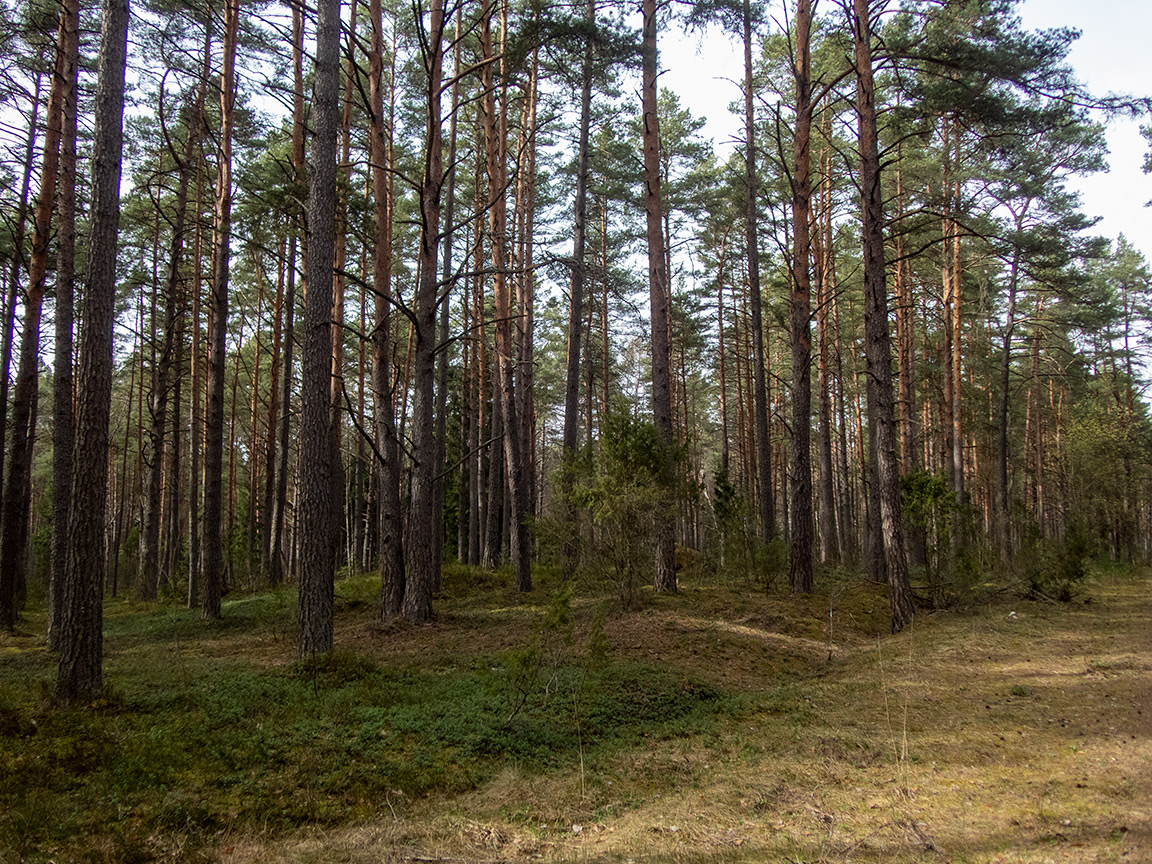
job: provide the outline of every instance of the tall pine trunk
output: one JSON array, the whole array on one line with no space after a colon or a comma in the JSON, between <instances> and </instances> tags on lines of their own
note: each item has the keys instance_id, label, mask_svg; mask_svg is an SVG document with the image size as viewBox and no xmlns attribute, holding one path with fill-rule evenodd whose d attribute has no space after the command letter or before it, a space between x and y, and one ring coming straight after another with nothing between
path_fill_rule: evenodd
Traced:
<instances>
[{"instance_id":1,"label":"tall pine trunk","mask_svg":"<svg viewBox=\"0 0 1152 864\"><path fill-rule=\"evenodd\" d=\"M116 291L116 264L123 133L122 129L129 8L127 0L105 0L102 18L91 171L92 189L83 330L80 353L73 482L71 488L67 564L61 599L60 652L56 694L64 703L97 699L102 693L102 598L106 564L104 531L109 456L108 437L112 381L112 357Z\"/></svg>"},{"instance_id":2,"label":"tall pine trunk","mask_svg":"<svg viewBox=\"0 0 1152 864\"><path fill-rule=\"evenodd\" d=\"M55 327L55 350L53 374L53 488L61 493L53 495L51 565L49 600L48 643L54 649L59 647L61 616L60 600L67 563L67 536L69 520L69 494L72 482L73 440L74 432L73 334L75 315L75 242L78 83L79 67L79 0L65 0L61 7L62 45L65 61L62 71L66 84L62 106L62 131L58 180L57 211L58 222Z\"/></svg>"},{"instance_id":3,"label":"tall pine trunk","mask_svg":"<svg viewBox=\"0 0 1152 864\"><path fill-rule=\"evenodd\" d=\"M790 301L792 364L792 444L790 465L791 519L789 580L792 593L810 593L813 589L813 545L811 459L811 420L810 237L811 215L810 150L812 118L810 58L809 50L812 16L810 0L797 0L794 69L796 93L796 114L793 144L792 197L793 219L792 292Z\"/></svg>"},{"instance_id":4,"label":"tall pine trunk","mask_svg":"<svg viewBox=\"0 0 1152 864\"><path fill-rule=\"evenodd\" d=\"M650 304L652 400L655 425L665 449L662 483L664 494L671 500L674 471L670 359L670 286L663 232L663 206L660 177L660 145L657 100L658 46L657 0L643 0L642 69L642 123L646 226ZM675 592L677 588L674 509L668 499L658 509L656 516L656 557L654 587L657 592Z\"/></svg>"},{"instance_id":5,"label":"tall pine trunk","mask_svg":"<svg viewBox=\"0 0 1152 864\"><path fill-rule=\"evenodd\" d=\"M754 369L753 378L753 399L760 536L763 541L773 541L776 532L775 501L772 479L772 459L759 267L758 218L758 196L759 192L755 128L752 53L751 0L743 0L744 87L745 130L746 144L745 163L747 192L745 220L749 298L751 321Z\"/></svg>"},{"instance_id":6,"label":"tall pine trunk","mask_svg":"<svg viewBox=\"0 0 1152 864\"><path fill-rule=\"evenodd\" d=\"M871 52L871 28L869 0L854 0L853 26L861 171L861 207L865 296L865 353L869 383L869 425L873 430L876 467L874 482L876 486L884 559L889 589L893 632L897 632L913 620L914 609L905 554L901 509L888 318L881 179Z\"/></svg>"},{"instance_id":7,"label":"tall pine trunk","mask_svg":"<svg viewBox=\"0 0 1152 864\"><path fill-rule=\"evenodd\" d=\"M586 277L585 253L587 241L587 193L589 173L589 147L593 66L594 54L593 29L595 25L596 1L589 0L587 8L587 23L589 31L585 41L582 74L573 231L573 259L571 267L566 364L565 396L562 439L564 466L562 475L561 504L566 513L564 572L567 579L574 575L578 552L578 531L570 501L573 465L578 445L579 417L579 399L584 292Z\"/></svg>"},{"instance_id":8,"label":"tall pine trunk","mask_svg":"<svg viewBox=\"0 0 1152 864\"><path fill-rule=\"evenodd\" d=\"M20 277L25 239L28 203L38 127L42 74L37 71L24 152L23 175L15 222L11 237L12 242L9 283L4 312L4 329L0 367L0 525L3 524L4 497L3 493L6 462L10 374L15 330L15 316L20 294ZM8 577L0 578L0 622L11 619L12 624L0 624L10 630L15 621L15 574L11 572Z\"/></svg>"},{"instance_id":9,"label":"tall pine trunk","mask_svg":"<svg viewBox=\"0 0 1152 864\"><path fill-rule=\"evenodd\" d=\"M149 431L150 462L145 463L148 471L141 536L141 594L147 599L155 599L160 574L161 482L164 470L163 459L167 426L170 379L177 352L176 335L177 321L190 175L201 125L205 82L200 82L183 154L171 153L177 163L178 177L164 295L164 327L151 400L151 427Z\"/></svg>"},{"instance_id":10,"label":"tall pine trunk","mask_svg":"<svg viewBox=\"0 0 1152 864\"><path fill-rule=\"evenodd\" d=\"M339 516L332 499L336 454L331 409L333 277L336 245L335 228L337 188L337 136L339 124L339 80L340 0L323 0L318 6L314 68L313 128L305 264L307 283L302 361L298 539L299 556L298 653L301 659L331 652L333 644L333 604Z\"/></svg>"},{"instance_id":11,"label":"tall pine trunk","mask_svg":"<svg viewBox=\"0 0 1152 864\"><path fill-rule=\"evenodd\" d=\"M336 150L339 115L340 0L319 0L314 67L313 131L308 213L307 286L302 363L300 452L299 551L298 653L301 659L331 652L333 645L333 614L338 515L332 500L332 482L337 460L331 411L333 275L335 255L335 212L337 192Z\"/></svg>"},{"instance_id":12,"label":"tall pine trunk","mask_svg":"<svg viewBox=\"0 0 1152 864\"><path fill-rule=\"evenodd\" d=\"M369 63L371 113L370 126L375 241L373 261L374 317L372 367L375 443L380 457L375 474L378 506L378 535L381 581L381 617L387 621L401 614L404 594L404 562L400 482L399 450L396 438L394 396L391 375L392 353L391 293L392 239L391 124L387 127L387 139L383 114L385 87L391 93L391 81L385 83L383 64L383 22L381 0L371 0L369 12L372 30Z\"/></svg>"},{"instance_id":13,"label":"tall pine trunk","mask_svg":"<svg viewBox=\"0 0 1152 864\"><path fill-rule=\"evenodd\" d=\"M39 389L41 315L45 290L63 123L63 105L69 84L66 15L62 13L46 120L39 193L33 215L33 234L17 374L12 403L11 440L4 455L8 460L3 489L3 509L0 524L0 628L13 629L21 587L25 584L30 507L32 454L37 420L35 407Z\"/></svg>"},{"instance_id":14,"label":"tall pine trunk","mask_svg":"<svg viewBox=\"0 0 1152 864\"><path fill-rule=\"evenodd\" d=\"M526 463L518 416L515 390L516 370L519 354L513 335L512 308L508 275L506 190L507 184L506 146L507 142L507 104L506 81L501 82L503 96L497 117L493 62L488 62L483 71L486 159L488 186L488 215L493 269L497 389L504 432L503 439L504 464L510 505L508 526L516 587L522 591L532 590L528 499L529 493ZM492 4L489 0L485 9L481 35L483 56L490 60L495 59L491 30Z\"/></svg>"},{"instance_id":15,"label":"tall pine trunk","mask_svg":"<svg viewBox=\"0 0 1152 864\"><path fill-rule=\"evenodd\" d=\"M432 617L432 596L436 582L435 559L432 548L438 534L433 520L441 518L435 511L435 478L438 472L436 461L434 372L438 272L437 268L443 179L442 124L441 107L444 12L443 0L432 0L426 34L425 70L426 78L426 136L423 175L420 192L420 233L416 291L413 303L415 326L412 360L413 403L412 408L412 439L413 457L411 501L405 550L407 570L403 604L403 618L413 623L424 623Z\"/></svg>"},{"instance_id":16,"label":"tall pine trunk","mask_svg":"<svg viewBox=\"0 0 1152 864\"><path fill-rule=\"evenodd\" d=\"M221 120L220 124L210 306L212 324L210 329L204 460L203 571L202 618L212 620L221 617L221 602L224 580L224 559L222 514L223 494L224 398L229 294L232 200L232 134L234 122L236 47L239 23L239 0L229 0L225 6L220 97Z\"/></svg>"}]
</instances>

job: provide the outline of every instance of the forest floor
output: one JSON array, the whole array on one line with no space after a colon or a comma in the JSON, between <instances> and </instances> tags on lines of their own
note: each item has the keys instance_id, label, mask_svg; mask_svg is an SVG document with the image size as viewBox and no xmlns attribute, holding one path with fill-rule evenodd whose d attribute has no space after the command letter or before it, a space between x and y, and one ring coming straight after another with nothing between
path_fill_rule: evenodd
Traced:
<instances>
[{"instance_id":1,"label":"forest floor","mask_svg":"<svg viewBox=\"0 0 1152 864\"><path fill-rule=\"evenodd\" d=\"M801 598L765 593L751 584L683 581L679 596L644 597L640 610L626 613L612 599L578 600L545 587L526 597L509 590L505 577L460 569L448 574L436 622L424 628L373 624L375 583L366 577L337 583L337 654L330 660L305 665L294 660L294 593L282 591L228 598L223 623L205 625L188 611L111 599L106 610L108 699L80 711L54 708L49 697L53 665L38 635L43 617L30 612L15 635L0 636L0 861L411 862L458 864L546 861L677 862L1152 862L1152 582L1146 573L1099 572L1071 604L1035 602L1004 595L969 610L921 615L906 633L890 636L884 589L842 577L825 579L823 593Z\"/></svg>"}]
</instances>

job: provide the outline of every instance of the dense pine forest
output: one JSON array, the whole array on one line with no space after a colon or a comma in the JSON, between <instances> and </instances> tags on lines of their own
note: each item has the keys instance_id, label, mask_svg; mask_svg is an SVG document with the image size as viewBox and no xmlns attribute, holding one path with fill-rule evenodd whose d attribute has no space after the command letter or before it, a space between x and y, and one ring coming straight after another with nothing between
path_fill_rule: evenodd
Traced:
<instances>
[{"instance_id":1,"label":"dense pine forest","mask_svg":"<svg viewBox=\"0 0 1152 864\"><path fill-rule=\"evenodd\" d=\"M1089 93L1067 63L1074 30L1024 31L1011 2L950 0L643 3L444 2L200 2L36 0L0 3L3 313L0 628L14 632L30 609L45 608L48 646L58 653L57 699L89 702L102 694L103 597L125 595L222 618L222 598L282 584L298 586L296 649L303 659L333 651L335 582L374 573L378 622L426 623L467 578L441 583L449 564L531 593L543 572L580 592L610 586L625 610L693 573L735 573L764 589L806 595L837 573L885 586L892 632L991 585L1055 602L1074 596L1089 557L1142 562L1152 554L1152 432L1145 395L1152 287L1146 261L1126 239L1097 237L1070 183L1106 167L1105 123L1149 111L1144 97ZM743 68L726 70L742 135L733 149L705 139L702 121L659 85L660 68L694 61L659 51L666 34L686 31L743 45Z\"/></svg>"}]
</instances>

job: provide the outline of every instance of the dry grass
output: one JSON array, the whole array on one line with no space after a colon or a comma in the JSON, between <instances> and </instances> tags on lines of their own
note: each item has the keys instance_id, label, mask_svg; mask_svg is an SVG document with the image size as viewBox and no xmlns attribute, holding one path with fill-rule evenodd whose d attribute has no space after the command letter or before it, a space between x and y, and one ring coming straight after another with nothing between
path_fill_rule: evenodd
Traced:
<instances>
[{"instance_id":1,"label":"dry grass","mask_svg":"<svg viewBox=\"0 0 1152 864\"><path fill-rule=\"evenodd\" d=\"M379 819L369 824L278 839L249 835L224 837L216 852L221 862L492 862L567 861L978 862L982 863L1152 862L1152 612L1146 579L1116 578L1092 585L1091 602L1058 607L1019 601L970 613L922 616L912 630L895 637L881 635L886 624L882 595L869 588L805 599L750 597L747 591L691 590L606 623L614 659L642 659L703 676L725 690L747 694L744 708L721 720L718 732L599 755L563 771L539 776L511 765L472 793L414 801L395 795L379 803ZM522 625L460 614L426 630L345 628L346 649L382 654L498 650L523 636Z\"/></svg>"}]
</instances>

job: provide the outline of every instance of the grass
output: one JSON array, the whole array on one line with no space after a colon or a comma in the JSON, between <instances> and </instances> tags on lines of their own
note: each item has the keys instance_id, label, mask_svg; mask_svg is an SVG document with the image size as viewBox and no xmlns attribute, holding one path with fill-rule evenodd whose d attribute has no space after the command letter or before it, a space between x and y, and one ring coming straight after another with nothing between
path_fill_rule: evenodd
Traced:
<instances>
[{"instance_id":1,"label":"grass","mask_svg":"<svg viewBox=\"0 0 1152 864\"><path fill-rule=\"evenodd\" d=\"M1152 747L1147 716L1152 653L1146 576L1105 575L1089 588L1088 603L1058 605L1015 600L964 613L923 615L907 633L889 637L883 590L843 578L825 580L823 593L803 598L764 594L743 583L685 582L678 596L645 598L641 611L622 614L609 599L571 599L543 574L544 588L519 596L506 576L458 568L447 572L436 624L422 628L374 623L375 580L355 577L337 583L337 653L309 664L294 660L295 594L284 589L228 599L223 622L205 624L193 611L113 599L106 607L108 697L83 711L54 708L48 695L54 667L38 636L43 618L31 611L15 636L0 637L0 861L508 861L1055 862L1152 860Z\"/></svg>"}]
</instances>

